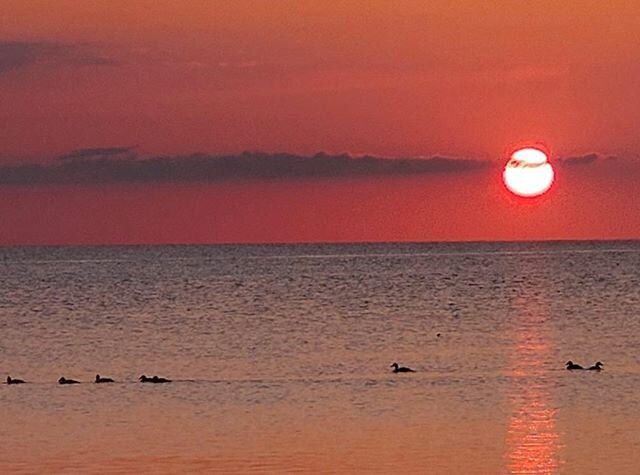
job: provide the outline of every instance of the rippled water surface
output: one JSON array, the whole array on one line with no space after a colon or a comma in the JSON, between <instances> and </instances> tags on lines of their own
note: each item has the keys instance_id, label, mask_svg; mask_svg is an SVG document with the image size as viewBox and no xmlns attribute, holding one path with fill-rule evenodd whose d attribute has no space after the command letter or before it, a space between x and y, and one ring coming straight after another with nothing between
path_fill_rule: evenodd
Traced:
<instances>
[{"instance_id":1,"label":"rippled water surface","mask_svg":"<svg viewBox=\"0 0 640 475\"><path fill-rule=\"evenodd\" d=\"M245 473L322 472L499 474L504 473L640 473L640 242L524 243L54 248L0 248L0 375L25 378L29 385L0 385L0 473L132 473ZM587 365L603 360L605 371L568 372L562 368L568 359ZM154 385L135 382L140 374L172 377L172 384ZM395 361L418 370L413 374L392 374L389 365ZM96 373L115 378L115 385L91 384ZM84 382L63 387L55 383L61 375Z\"/></svg>"}]
</instances>

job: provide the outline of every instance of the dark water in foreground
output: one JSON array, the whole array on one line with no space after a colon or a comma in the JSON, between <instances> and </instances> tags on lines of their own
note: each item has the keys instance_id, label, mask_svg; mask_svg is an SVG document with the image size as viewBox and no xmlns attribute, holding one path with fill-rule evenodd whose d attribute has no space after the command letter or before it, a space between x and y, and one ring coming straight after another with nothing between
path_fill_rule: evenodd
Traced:
<instances>
[{"instance_id":1,"label":"dark water in foreground","mask_svg":"<svg viewBox=\"0 0 640 475\"><path fill-rule=\"evenodd\" d=\"M473 473L640 473L640 242L420 244L0 249L0 376L23 377L32 383L20 386L0 385L0 473L262 472ZM90 382L97 373L117 379L114 385L55 385L60 375ZM606 366L603 372L567 372L562 365L569 359L588 365L601 359ZM172 385L147 385L134 382L141 373L172 377ZM394 360L419 370L414 374L391 375L389 366Z\"/></svg>"}]
</instances>

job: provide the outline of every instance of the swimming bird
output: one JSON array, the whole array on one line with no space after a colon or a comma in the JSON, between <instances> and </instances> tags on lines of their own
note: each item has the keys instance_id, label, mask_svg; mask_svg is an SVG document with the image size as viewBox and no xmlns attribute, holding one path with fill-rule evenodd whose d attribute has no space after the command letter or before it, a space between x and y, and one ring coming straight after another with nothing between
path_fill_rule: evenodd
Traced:
<instances>
[{"instance_id":1,"label":"swimming bird","mask_svg":"<svg viewBox=\"0 0 640 475\"><path fill-rule=\"evenodd\" d=\"M568 361L565 365L567 370L584 370L584 369L581 365L573 363L572 361Z\"/></svg>"},{"instance_id":2,"label":"swimming bird","mask_svg":"<svg viewBox=\"0 0 640 475\"><path fill-rule=\"evenodd\" d=\"M599 361L590 367L586 369L596 371L600 371L602 370L602 366L604 366L605 365L601 362Z\"/></svg>"},{"instance_id":3,"label":"swimming bird","mask_svg":"<svg viewBox=\"0 0 640 475\"><path fill-rule=\"evenodd\" d=\"M67 379L64 377L60 377L58 381L59 384L79 384L79 381L78 381L71 379Z\"/></svg>"},{"instance_id":4,"label":"swimming bird","mask_svg":"<svg viewBox=\"0 0 640 475\"><path fill-rule=\"evenodd\" d=\"M102 377L98 374L96 374L95 381L95 383L113 383L114 381L113 379L106 377Z\"/></svg>"},{"instance_id":5,"label":"swimming bird","mask_svg":"<svg viewBox=\"0 0 640 475\"><path fill-rule=\"evenodd\" d=\"M162 378L164 377L159 377L154 375L153 377L148 377L144 375L141 375L139 379L140 382L145 383L156 383L154 384L163 383L170 383L171 381L170 379Z\"/></svg>"},{"instance_id":6,"label":"swimming bird","mask_svg":"<svg viewBox=\"0 0 640 475\"><path fill-rule=\"evenodd\" d=\"M25 382L24 380L11 378L10 376L7 376L6 383L9 384L24 384Z\"/></svg>"},{"instance_id":7,"label":"swimming bird","mask_svg":"<svg viewBox=\"0 0 640 475\"><path fill-rule=\"evenodd\" d=\"M398 364L394 362L394 363L390 365L390 366L394 368L393 371L393 373L401 373L412 372L416 372L416 371L410 368L406 367L402 367L398 365Z\"/></svg>"}]
</instances>

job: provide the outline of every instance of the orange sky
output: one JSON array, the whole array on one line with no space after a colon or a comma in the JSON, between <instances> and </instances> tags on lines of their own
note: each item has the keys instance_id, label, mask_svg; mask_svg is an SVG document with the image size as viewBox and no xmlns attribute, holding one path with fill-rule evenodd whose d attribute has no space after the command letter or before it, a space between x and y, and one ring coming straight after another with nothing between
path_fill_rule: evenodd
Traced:
<instances>
[{"instance_id":1,"label":"orange sky","mask_svg":"<svg viewBox=\"0 0 640 475\"><path fill-rule=\"evenodd\" d=\"M640 238L640 208L634 201L636 171L633 165L640 148L637 116L640 106L640 3L628 1L562 1L501 2L479 1L214 1L111 0L102 3L79 0L3 0L0 16L0 163L49 162L70 151L85 148L134 146L140 156L189 154L193 152L236 153L246 150L281 151L310 155L319 151L365 153L381 156L451 156L504 162L508 148L524 141L542 141L552 149L553 158L595 153L620 159L562 168L551 195L532 204L515 203L500 185L498 164L494 174L457 172L416 177L325 179L189 184L0 186L0 244L45 243L204 242L614 238Z\"/></svg>"}]
</instances>

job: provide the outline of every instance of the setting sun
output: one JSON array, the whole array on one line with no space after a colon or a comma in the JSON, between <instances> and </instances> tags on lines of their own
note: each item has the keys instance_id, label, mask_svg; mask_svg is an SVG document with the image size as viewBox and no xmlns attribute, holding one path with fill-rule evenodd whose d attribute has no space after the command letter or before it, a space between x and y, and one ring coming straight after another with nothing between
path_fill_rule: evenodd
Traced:
<instances>
[{"instance_id":1,"label":"setting sun","mask_svg":"<svg viewBox=\"0 0 640 475\"><path fill-rule=\"evenodd\" d=\"M545 153L537 148L522 148L513 153L505 167L503 174L503 179L506 186L511 192L517 195L525 197L533 197L538 196L546 192L552 185L554 178L554 171Z\"/></svg>"}]
</instances>

